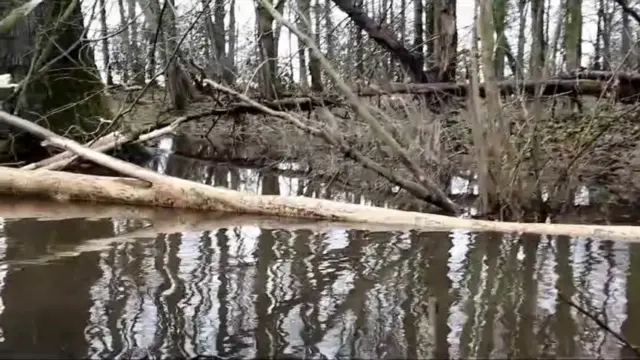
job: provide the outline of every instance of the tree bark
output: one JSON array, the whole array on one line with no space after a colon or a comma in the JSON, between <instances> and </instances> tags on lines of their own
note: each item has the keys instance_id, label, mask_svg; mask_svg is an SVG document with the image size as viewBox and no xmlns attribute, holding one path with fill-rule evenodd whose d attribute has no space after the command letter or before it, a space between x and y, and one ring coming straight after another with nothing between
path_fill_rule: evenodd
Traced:
<instances>
[{"instance_id":1,"label":"tree bark","mask_svg":"<svg viewBox=\"0 0 640 360\"><path fill-rule=\"evenodd\" d=\"M312 91L318 92L322 92L324 88L322 81L322 74L320 62L317 56L309 49L309 70L311 77L311 87ZM320 34L321 22L320 20L322 13L320 5L319 0L315 0L314 9L314 18L315 22L314 26L315 30L310 32L309 36L313 38L318 46L320 46Z\"/></svg>"},{"instance_id":2,"label":"tree bark","mask_svg":"<svg viewBox=\"0 0 640 360\"><path fill-rule=\"evenodd\" d=\"M441 215L402 211L356 204L342 203L328 200L293 196L258 195L220 188L155 174L164 178L164 182L150 184L146 181L129 178L119 178L50 171L31 171L0 167L0 193L22 197L32 196L66 202L73 201L67 205L73 208L82 206L73 202L91 202L192 209L203 211L220 211L247 215L244 222L237 223L255 224L257 219L248 215L260 215L315 220L318 227L343 225L379 229L442 231L459 228L475 231L519 232L587 237L605 237L609 239L635 241L640 235L640 226L611 226L505 222L465 219ZM261 219L266 225L272 219ZM323 225L318 220L332 221ZM228 224L230 219L225 219L224 223Z\"/></svg>"},{"instance_id":3,"label":"tree bark","mask_svg":"<svg viewBox=\"0 0 640 360\"><path fill-rule=\"evenodd\" d=\"M423 19L424 13L422 0L414 0L414 23L413 21L414 34L413 51L415 51L419 59L418 60L420 64L420 68L424 70L424 42Z\"/></svg>"},{"instance_id":4,"label":"tree bark","mask_svg":"<svg viewBox=\"0 0 640 360\"><path fill-rule=\"evenodd\" d=\"M277 57L273 25L273 18L267 9L265 9L260 0L256 0L257 4L256 12L258 29L259 49L262 64L261 66L263 95L268 99L274 99L276 94L277 78Z\"/></svg>"},{"instance_id":5,"label":"tree bark","mask_svg":"<svg viewBox=\"0 0 640 360\"><path fill-rule=\"evenodd\" d=\"M581 58L582 54L581 50L582 36L582 0L566 0L565 19L565 51L566 61L565 61L567 70L578 69L581 65Z\"/></svg>"},{"instance_id":6,"label":"tree bark","mask_svg":"<svg viewBox=\"0 0 640 360\"><path fill-rule=\"evenodd\" d=\"M332 0L342 11L346 13L358 28L365 31L373 40L392 54L406 69L411 75L414 80L421 83L426 83L430 81L427 75L422 68L422 62L419 55L409 51L402 45L388 29L381 27L359 7L355 5L354 0Z\"/></svg>"},{"instance_id":7,"label":"tree bark","mask_svg":"<svg viewBox=\"0 0 640 360\"><path fill-rule=\"evenodd\" d=\"M435 19L435 37L436 41L435 46L435 57L438 74L438 82L450 82L455 81L456 76L457 48L456 6L456 0L447 0L442 8L434 7L434 14L437 14L437 19Z\"/></svg>"},{"instance_id":8,"label":"tree bark","mask_svg":"<svg viewBox=\"0 0 640 360\"><path fill-rule=\"evenodd\" d=\"M130 48L127 50L131 55L131 59L129 64L132 74L132 82L136 85L145 85L145 72L143 58L141 55L141 47L139 41L139 36L138 21L136 15L136 5L135 0L128 0L128 11L130 26L130 35L128 38ZM129 34L128 30L126 34Z\"/></svg>"},{"instance_id":9,"label":"tree bark","mask_svg":"<svg viewBox=\"0 0 640 360\"><path fill-rule=\"evenodd\" d=\"M16 24L5 37L0 38L0 73L10 73L15 81L19 81L25 77L33 61L35 70L24 87L22 95L17 98L17 103L10 104L9 108L18 107L18 113L31 120L46 120L47 126L56 131L70 131L69 136L76 139L85 139L96 130L99 123L98 117L110 117L105 98L100 93L104 87L95 63L91 47L85 34L84 21L79 1L75 0L54 0L44 3L27 16L26 21ZM17 137L16 156L29 155L36 157L45 155L34 137L26 135ZM8 2L1 2L0 13L7 11ZM47 70L41 72L41 66L48 64ZM84 64L83 68L77 65Z\"/></svg>"},{"instance_id":10,"label":"tree bark","mask_svg":"<svg viewBox=\"0 0 640 360\"><path fill-rule=\"evenodd\" d=\"M518 72L514 75L519 79L524 79L525 68L524 57L525 41L526 13L526 5L528 0L518 0L518 33L517 52L517 56L516 60Z\"/></svg>"},{"instance_id":11,"label":"tree bark","mask_svg":"<svg viewBox=\"0 0 640 360\"><path fill-rule=\"evenodd\" d=\"M230 0L229 21L229 46L227 56L227 60L224 65L226 66L224 74L225 74L225 80L227 84L234 84L236 77L236 45L238 34L237 35L236 17L236 13L235 9L236 5L236 0Z\"/></svg>"},{"instance_id":12,"label":"tree bark","mask_svg":"<svg viewBox=\"0 0 640 360\"><path fill-rule=\"evenodd\" d=\"M545 26L544 15L545 11L544 0L531 0L532 41L531 46L531 56L529 73L533 79L537 79L536 74L541 74L542 69L545 65Z\"/></svg>"},{"instance_id":13,"label":"tree bark","mask_svg":"<svg viewBox=\"0 0 640 360\"><path fill-rule=\"evenodd\" d=\"M495 57L494 61L495 75L498 80L502 80L504 77L505 63L505 59L508 45L508 41L506 31L506 20L508 4L508 0L496 0L493 5L493 17L496 36L498 45L495 49Z\"/></svg>"},{"instance_id":14,"label":"tree bark","mask_svg":"<svg viewBox=\"0 0 640 360\"><path fill-rule=\"evenodd\" d=\"M629 13L623 10L622 15L621 43L621 55L624 61L623 64L623 70L629 70L633 68L634 58L633 54L631 52L631 45L632 39L630 22ZM624 3L625 0L619 0Z\"/></svg>"},{"instance_id":15,"label":"tree bark","mask_svg":"<svg viewBox=\"0 0 640 360\"><path fill-rule=\"evenodd\" d=\"M122 47L121 47L124 52L125 57L124 64L121 64L121 81L124 85L129 83L129 72L132 68L133 58L133 54L130 41L129 34L129 28L125 10L124 1L122 0L118 0L118 4L120 19L120 26L124 29L121 34Z\"/></svg>"},{"instance_id":16,"label":"tree bark","mask_svg":"<svg viewBox=\"0 0 640 360\"><path fill-rule=\"evenodd\" d=\"M109 41L107 24L106 17L106 0L99 0L100 14L100 26L101 42L103 61L103 65L106 76L106 84L110 86L113 85L112 69L111 65L110 56Z\"/></svg>"},{"instance_id":17,"label":"tree bark","mask_svg":"<svg viewBox=\"0 0 640 360\"><path fill-rule=\"evenodd\" d=\"M298 13L297 15L298 21L297 28L305 34L309 35L310 21L310 0L298 0ZM301 86L305 89L309 89L308 71L306 59L306 45L301 39L297 39L298 45L299 67Z\"/></svg>"}]
</instances>

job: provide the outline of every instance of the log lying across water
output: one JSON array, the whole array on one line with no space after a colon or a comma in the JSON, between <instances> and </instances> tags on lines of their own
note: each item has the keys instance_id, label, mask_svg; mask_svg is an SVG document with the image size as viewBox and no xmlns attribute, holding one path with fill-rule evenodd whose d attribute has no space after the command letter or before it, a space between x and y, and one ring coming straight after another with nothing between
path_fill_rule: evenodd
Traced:
<instances>
[{"instance_id":1,"label":"log lying across water","mask_svg":"<svg viewBox=\"0 0 640 360\"><path fill-rule=\"evenodd\" d=\"M439 215L411 212L312 198L289 196L259 195L211 186L165 175L116 159L57 135L35 124L7 113L0 111L0 120L42 137L50 144L73 152L77 155L130 177L106 177L45 170L28 170L0 167L0 193L21 196L33 196L61 201L81 201L180 208L202 211L221 211L240 214L273 216L361 224L387 225L391 228L399 226L412 229L429 231L462 228L474 231L524 232L553 235L564 235L619 239L640 240L640 227L528 223L483 221Z\"/></svg>"},{"instance_id":2,"label":"log lying across water","mask_svg":"<svg viewBox=\"0 0 640 360\"><path fill-rule=\"evenodd\" d=\"M151 184L145 181L129 178L119 178L87 175L45 170L31 171L4 167L0 167L0 193L22 196L34 196L62 201L88 201L106 203L182 208L204 211L223 211L251 215L264 215L338 222L343 226L347 224L372 224L379 229L387 225L390 229L402 228L426 231L448 230L462 228L474 231L523 232L553 235L564 235L640 241L640 227L530 223L502 222L467 219L431 214L404 211L311 198L292 196L258 195L220 188L169 177L167 181Z\"/></svg>"}]
</instances>

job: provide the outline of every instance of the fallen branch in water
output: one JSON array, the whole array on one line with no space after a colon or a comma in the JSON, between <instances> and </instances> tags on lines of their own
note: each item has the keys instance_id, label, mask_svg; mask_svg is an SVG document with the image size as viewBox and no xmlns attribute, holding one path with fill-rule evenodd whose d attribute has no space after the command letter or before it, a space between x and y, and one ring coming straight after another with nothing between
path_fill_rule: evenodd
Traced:
<instances>
[{"instance_id":1,"label":"fallen branch in water","mask_svg":"<svg viewBox=\"0 0 640 360\"><path fill-rule=\"evenodd\" d=\"M381 176L415 196L452 214L457 214L461 211L458 205L448 198L444 192L439 189L437 185L423 174L414 163L408 159L403 163L409 163L408 167L417 177L421 177L421 183L409 180L384 167L355 149L349 146L342 136L335 131L331 131L325 126L321 129L305 125L300 119L289 113L281 112L270 109L251 99L230 89L210 80L206 79L204 81L215 89L222 91L239 98L246 103L253 106L266 114L273 116L286 121L301 130L311 135L319 137L327 143L336 147L347 157L352 159L366 168L372 170ZM331 114L326 108L321 108L318 114L328 123L336 121ZM409 158L407 154L398 154L400 155ZM424 182L426 186L420 184Z\"/></svg>"},{"instance_id":2,"label":"fallen branch in water","mask_svg":"<svg viewBox=\"0 0 640 360\"><path fill-rule=\"evenodd\" d=\"M327 200L290 196L258 195L216 187L159 174L154 172L84 147L73 141L65 139L35 124L1 111L0 120L47 139L51 144L70 150L82 157L113 170L135 178L120 178L86 175L44 170L34 171L0 167L0 193L21 196L34 196L62 201L74 200L190 209L202 211L222 211L234 213L274 216L353 223L398 226L427 231L463 228L473 231L525 232L552 235L565 235L612 239L640 239L640 227L504 222L486 221L396 210L356 204L350 204Z\"/></svg>"},{"instance_id":3,"label":"fallen branch in water","mask_svg":"<svg viewBox=\"0 0 640 360\"><path fill-rule=\"evenodd\" d=\"M585 309L584 309L561 293L558 294L559 299L568 305L574 308L579 312L595 322L598 326L606 332L612 335L623 345L634 353L640 359L640 349L628 342L624 336L620 333L615 331L607 324L596 316L590 313Z\"/></svg>"},{"instance_id":4,"label":"fallen branch in water","mask_svg":"<svg viewBox=\"0 0 640 360\"><path fill-rule=\"evenodd\" d=\"M70 151L66 151L40 161L23 166L21 169L26 170L34 170L40 168L44 168L52 164L66 160L76 156ZM85 144L84 146L96 149L104 145L112 142L122 135L118 132L112 132L91 142Z\"/></svg>"},{"instance_id":5,"label":"fallen branch in water","mask_svg":"<svg viewBox=\"0 0 640 360\"><path fill-rule=\"evenodd\" d=\"M117 132L111 133L96 140L89 148L99 152L106 152L123 145L130 143L141 143L174 133L182 123L203 117L212 115L212 111L205 112L178 118L168 125L158 128L164 124L159 124L150 128L131 132L124 134ZM51 157L22 167L21 169L28 170L42 169L47 170L58 170L62 169L78 158L72 151L68 150ZM90 146L88 142L85 147Z\"/></svg>"},{"instance_id":6,"label":"fallen branch in water","mask_svg":"<svg viewBox=\"0 0 640 360\"><path fill-rule=\"evenodd\" d=\"M256 218L247 215L262 215L326 221L331 223L320 222L328 227L338 226L368 229L442 231L460 228L476 231L517 232L553 235L561 235L640 241L640 226L613 226L506 222L466 219L440 215L404 211L304 197L267 195L258 195L205 185L157 174L170 179L152 184L135 179L98 176L44 170L35 172L12 168L0 167L0 193L23 197L33 196L61 201L77 200L104 203L167 207L207 211L222 211L245 214L240 217L221 217L220 225L256 225ZM291 227L306 228L312 225L292 219L288 222ZM265 219L265 226L270 220L273 227L283 227L277 221ZM212 225L211 220L204 219L203 223L210 229Z\"/></svg>"}]
</instances>

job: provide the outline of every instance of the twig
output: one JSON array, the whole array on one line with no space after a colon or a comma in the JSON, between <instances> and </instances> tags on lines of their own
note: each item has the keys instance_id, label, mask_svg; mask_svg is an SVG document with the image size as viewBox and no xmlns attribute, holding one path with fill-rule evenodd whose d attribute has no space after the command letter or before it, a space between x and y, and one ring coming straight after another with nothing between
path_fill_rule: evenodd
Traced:
<instances>
[{"instance_id":1,"label":"twig","mask_svg":"<svg viewBox=\"0 0 640 360\"><path fill-rule=\"evenodd\" d=\"M629 343L623 335L615 331L605 323L594 315L590 313L586 310L582 308L564 295L560 292L558 292L559 299L574 308L579 312L594 321L597 325L608 333L612 335L617 339L625 346L630 349L640 358L640 350L635 346Z\"/></svg>"}]
</instances>

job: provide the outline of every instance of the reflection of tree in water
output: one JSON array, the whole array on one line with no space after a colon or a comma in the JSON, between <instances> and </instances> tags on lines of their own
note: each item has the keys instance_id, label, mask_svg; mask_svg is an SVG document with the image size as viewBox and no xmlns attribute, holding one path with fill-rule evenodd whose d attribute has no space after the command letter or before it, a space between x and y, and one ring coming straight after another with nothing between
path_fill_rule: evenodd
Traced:
<instances>
[{"instance_id":1,"label":"reflection of tree in water","mask_svg":"<svg viewBox=\"0 0 640 360\"><path fill-rule=\"evenodd\" d=\"M87 344L85 340L85 325L89 323L89 318L91 305L90 292L91 287L100 277L100 270L98 266L100 258L98 253L90 253L83 256L63 258L45 266L35 266L9 267L2 292L5 309L0 316L0 327L6 330L4 341L0 343L0 354L15 354L18 348L24 356L57 356L64 357L79 353L88 354ZM69 219L54 221L40 221L33 219L8 220L4 225L7 238L5 255L9 259L31 259L47 254L51 248L74 246L89 238L114 236L111 220L86 221L81 219Z\"/></svg>"},{"instance_id":2,"label":"reflection of tree in water","mask_svg":"<svg viewBox=\"0 0 640 360\"><path fill-rule=\"evenodd\" d=\"M0 316L0 326L5 329L32 318L39 337L44 334L69 345L64 351L77 356L111 356L135 347L149 348L155 356L217 355L223 357L260 357L285 354L313 357L334 355L360 358L411 357L572 356L616 353L619 346L590 320L578 315L556 297L559 292L574 297L583 307L586 295L598 309L605 309L613 327L620 316L617 288L624 261L610 242L599 248L586 241L575 242L585 254L581 259L572 260L575 252L567 239L542 239L536 236L513 237L499 234L474 234L464 239L447 233L388 233L335 229L326 232L271 230L248 227L212 230L199 233L169 234L122 244L20 271L10 270L2 295L8 309ZM50 246L75 245L83 238L113 235L111 221L95 222L73 220L58 222L25 222L16 227L8 226L8 256L19 259L45 253ZM240 177L227 170L213 169L210 183L220 186L237 186ZM260 193L277 194L280 190L277 174L263 174L260 178ZM19 348L25 348L32 334L14 330L6 339ZM51 309L57 309L71 328L61 333L56 325L42 331L52 321ZM43 353L53 348L53 341L39 339L34 349ZM22 298L37 293L42 299L44 290L51 292L54 302ZM597 335L593 344L583 346L575 338L590 339L585 333ZM16 287L17 281L39 289L28 291ZM624 322L625 333L633 329L631 320ZM3 354L11 351L7 344L0 344ZM42 277L57 286L41 285ZM634 290L628 289L630 305ZM633 316L633 306L628 307L629 316Z\"/></svg>"}]
</instances>

